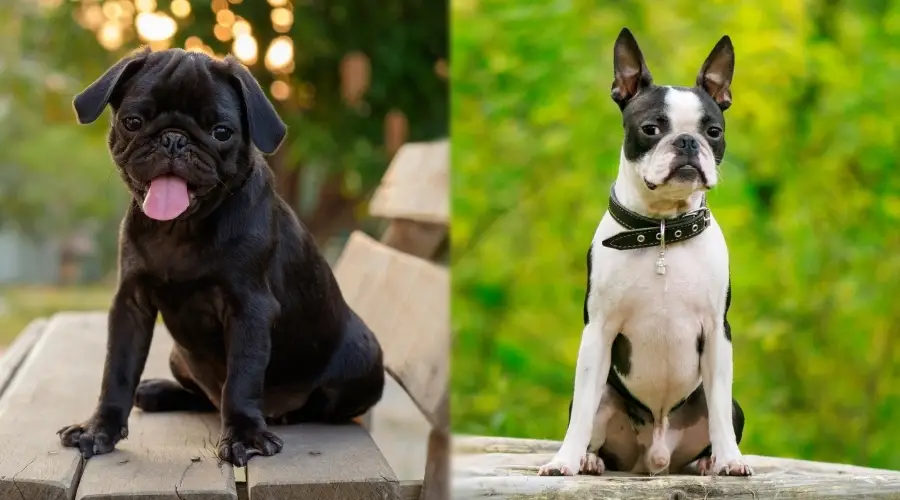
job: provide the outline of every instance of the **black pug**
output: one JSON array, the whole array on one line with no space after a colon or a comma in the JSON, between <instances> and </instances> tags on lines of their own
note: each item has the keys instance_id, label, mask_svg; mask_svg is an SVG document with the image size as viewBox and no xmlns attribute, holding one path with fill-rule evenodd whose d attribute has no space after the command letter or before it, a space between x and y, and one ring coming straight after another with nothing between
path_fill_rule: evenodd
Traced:
<instances>
[{"instance_id":1,"label":"black pug","mask_svg":"<svg viewBox=\"0 0 900 500\"><path fill-rule=\"evenodd\" d=\"M233 58L217 60L200 53L173 49L156 52L144 50L122 59L73 100L78 119L83 124L97 120L108 103L114 113L107 143L122 178L133 197L122 222L120 235L118 287L110 308L107 352L98 406L89 420L59 430L63 446L78 447L85 458L109 452L128 434L128 418L134 404L146 412L220 410L222 426L218 452L221 459L241 467L255 454L272 455L280 451L284 442L267 428L267 423L345 422L368 411L381 397L384 384L383 354L374 334L344 301L336 280L309 233L273 188L273 174L262 156L276 151L287 131L284 124L250 72ZM138 382L145 365L158 313L175 340L169 363L175 380L151 379Z\"/></svg>"}]
</instances>

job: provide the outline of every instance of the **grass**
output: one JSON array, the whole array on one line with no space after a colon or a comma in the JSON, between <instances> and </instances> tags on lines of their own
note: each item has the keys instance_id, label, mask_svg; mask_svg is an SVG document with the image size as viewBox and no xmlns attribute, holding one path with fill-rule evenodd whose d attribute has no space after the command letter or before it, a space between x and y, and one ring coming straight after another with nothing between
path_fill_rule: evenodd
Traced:
<instances>
[{"instance_id":1,"label":"grass","mask_svg":"<svg viewBox=\"0 0 900 500\"><path fill-rule=\"evenodd\" d=\"M0 287L0 345L8 345L33 320L40 317L48 317L59 311L107 310L114 291L112 287L100 285L94 286L60 287L29 286L13 287Z\"/></svg>"}]
</instances>

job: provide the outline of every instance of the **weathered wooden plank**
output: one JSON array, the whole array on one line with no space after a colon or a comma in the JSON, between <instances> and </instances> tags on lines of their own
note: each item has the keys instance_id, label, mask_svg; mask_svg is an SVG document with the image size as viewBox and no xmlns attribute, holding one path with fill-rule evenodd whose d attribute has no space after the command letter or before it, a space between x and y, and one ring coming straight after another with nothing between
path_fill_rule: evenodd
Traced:
<instances>
[{"instance_id":1,"label":"weathered wooden plank","mask_svg":"<svg viewBox=\"0 0 900 500\"><path fill-rule=\"evenodd\" d=\"M60 427L90 416L96 403L105 355L106 329L106 313L63 313L51 318L43 333L0 401L0 498L47 500L80 498L230 499L236 499L230 469L221 470L204 457L198 464L191 461L195 441L203 443L210 434L201 422L202 433L194 435L197 426L172 415L154 415L162 421L150 423L150 416L132 415L129 439L120 443L116 452L90 459L76 495L75 489L82 474L83 460L75 449L61 447L56 432ZM161 329L156 336L152 366L160 376L160 356L166 354L169 337Z\"/></svg>"},{"instance_id":2,"label":"weathered wooden plank","mask_svg":"<svg viewBox=\"0 0 900 500\"><path fill-rule=\"evenodd\" d=\"M374 408L372 426L368 427L370 433L399 480L418 480L420 483L425 473L428 436L431 429L431 425L405 391L392 377L387 376L382 398Z\"/></svg>"},{"instance_id":3,"label":"weathered wooden plank","mask_svg":"<svg viewBox=\"0 0 900 500\"><path fill-rule=\"evenodd\" d=\"M386 368L411 397L432 425L443 425L441 407L446 398L448 380L450 339L449 294L449 274L446 269L422 259L401 253L380 243L360 232L353 232L335 267L335 273L346 300L374 331L384 350Z\"/></svg>"},{"instance_id":4,"label":"weathered wooden plank","mask_svg":"<svg viewBox=\"0 0 900 500\"><path fill-rule=\"evenodd\" d=\"M401 252L425 259L431 260L437 252L448 231L448 226L441 224L427 223L403 219L393 219L380 239L382 243Z\"/></svg>"},{"instance_id":5,"label":"weathered wooden plank","mask_svg":"<svg viewBox=\"0 0 900 500\"><path fill-rule=\"evenodd\" d=\"M400 500L420 500L422 485L422 480L406 480L400 482L399 486L400 490Z\"/></svg>"},{"instance_id":6,"label":"weathered wooden plank","mask_svg":"<svg viewBox=\"0 0 900 500\"><path fill-rule=\"evenodd\" d=\"M396 477L367 431L357 424L335 425L304 424L274 429L285 442L283 452L271 457L258 457L249 462L247 468L247 481L250 500L362 500L367 499L392 500L400 498L400 486Z\"/></svg>"},{"instance_id":7,"label":"weathered wooden plank","mask_svg":"<svg viewBox=\"0 0 900 500\"><path fill-rule=\"evenodd\" d=\"M395 156L371 200L369 210L371 215L378 217L404 219L447 225L450 217L449 193L450 189L449 174L449 141L442 140L425 143L410 143L403 146Z\"/></svg>"},{"instance_id":8,"label":"weathered wooden plank","mask_svg":"<svg viewBox=\"0 0 900 500\"><path fill-rule=\"evenodd\" d=\"M13 341L0 355L0 398L11 382L14 376L24 361L43 332L47 323L46 319L34 319Z\"/></svg>"},{"instance_id":9,"label":"weathered wooden plank","mask_svg":"<svg viewBox=\"0 0 900 500\"><path fill-rule=\"evenodd\" d=\"M103 364L105 334L91 331L92 315L59 314L50 319L26 360L19 369L0 401L0 453L0 497L33 500L59 500L72 498L82 465L80 456L76 450L62 448L55 431L74 420L90 415L96 402L97 383Z\"/></svg>"},{"instance_id":10,"label":"weathered wooden plank","mask_svg":"<svg viewBox=\"0 0 900 500\"><path fill-rule=\"evenodd\" d=\"M821 463L800 460L763 457L746 455L756 474L749 478L727 477L703 477L695 475L641 476L610 472L602 476L537 477L538 468L551 459L561 443L553 441L454 436L452 499L500 498L505 499L571 499L616 498L620 499L765 498L900 498L900 472L844 465Z\"/></svg>"},{"instance_id":11,"label":"weathered wooden plank","mask_svg":"<svg viewBox=\"0 0 900 500\"><path fill-rule=\"evenodd\" d=\"M181 500L237 500L233 468L227 464L220 464L216 456L216 445L220 427L218 415L214 413L145 413L136 408L129 419L129 438L118 443L116 452L93 457L86 463L75 500L123 498L132 499L142 498ZM154 338L143 378L171 378L168 361L173 340L160 324L154 333ZM105 339L106 321L105 315L95 319L91 328L97 337ZM94 402L99 388L99 377L85 391L85 397Z\"/></svg>"},{"instance_id":12,"label":"weathered wooden plank","mask_svg":"<svg viewBox=\"0 0 900 500\"><path fill-rule=\"evenodd\" d=\"M450 485L450 440L449 429L444 422L441 426L432 428L428 441L428 454L422 490L422 500L444 500L448 498Z\"/></svg>"},{"instance_id":13,"label":"weathered wooden plank","mask_svg":"<svg viewBox=\"0 0 900 500\"><path fill-rule=\"evenodd\" d=\"M379 240L384 244L401 252L432 261L441 250L447 235L448 229L446 225L420 222L404 219L393 219ZM361 417L362 423L372 432L374 423L373 412L385 405L380 403ZM396 468L395 462L390 458L392 465ZM375 435L377 442L379 436ZM408 394L404 397L409 398Z\"/></svg>"}]
</instances>

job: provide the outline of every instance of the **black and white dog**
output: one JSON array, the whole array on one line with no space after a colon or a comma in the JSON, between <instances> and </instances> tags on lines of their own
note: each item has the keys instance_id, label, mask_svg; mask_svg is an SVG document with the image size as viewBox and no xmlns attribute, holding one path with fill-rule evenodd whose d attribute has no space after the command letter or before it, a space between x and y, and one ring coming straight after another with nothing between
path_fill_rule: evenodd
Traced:
<instances>
[{"instance_id":1,"label":"black and white dog","mask_svg":"<svg viewBox=\"0 0 900 500\"><path fill-rule=\"evenodd\" d=\"M612 97L622 111L625 134L617 179L610 192L609 209L597 227L587 259L588 281L584 309L584 327L578 356L569 424L562 446L551 462L540 468L539 475L601 474L605 469L652 474L680 471L693 462L702 474L752 475L752 470L737 447L745 424L741 409L732 399L733 374L731 336L727 315L731 298L728 254L724 235L706 205L705 192L717 185L717 168L725 152L725 126L723 112L731 105L731 85L735 58L731 41L726 35L716 45L700 69L694 88L655 85L634 36L624 28L615 43Z\"/></svg>"}]
</instances>

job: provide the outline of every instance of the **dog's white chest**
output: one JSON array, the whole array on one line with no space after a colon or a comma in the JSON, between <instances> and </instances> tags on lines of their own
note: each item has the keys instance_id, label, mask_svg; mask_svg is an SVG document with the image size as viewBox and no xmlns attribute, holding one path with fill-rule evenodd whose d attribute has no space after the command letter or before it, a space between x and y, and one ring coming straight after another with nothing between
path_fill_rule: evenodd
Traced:
<instances>
[{"instance_id":1,"label":"dog's white chest","mask_svg":"<svg viewBox=\"0 0 900 500\"><path fill-rule=\"evenodd\" d=\"M622 334L625 338L613 355L613 364L629 391L656 414L665 413L694 390L700 382L699 352L705 340L702 336L711 334L724 315L725 297L728 284L728 256L723 235L714 220L703 233L691 239L667 246L665 254L666 274L656 273L660 247L626 250L617 250L604 247L599 242L622 229L607 215L598 227L592 252L591 284L588 306L590 318L600 318L608 335ZM627 355L626 363L616 359ZM621 344L626 343L627 347L621 350Z\"/></svg>"}]
</instances>

